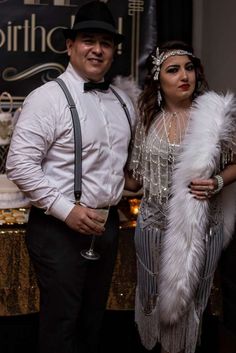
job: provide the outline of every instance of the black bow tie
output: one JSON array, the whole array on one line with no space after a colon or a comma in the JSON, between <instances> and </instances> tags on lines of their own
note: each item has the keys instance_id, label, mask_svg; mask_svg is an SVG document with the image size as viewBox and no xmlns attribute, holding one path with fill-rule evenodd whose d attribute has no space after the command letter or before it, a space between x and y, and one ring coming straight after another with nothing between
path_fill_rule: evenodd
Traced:
<instances>
[{"instance_id":1,"label":"black bow tie","mask_svg":"<svg viewBox=\"0 0 236 353\"><path fill-rule=\"evenodd\" d=\"M88 81L90 82L85 82L84 85L84 89L85 93L86 91L95 90L108 90L110 83L108 81L98 82L94 82Z\"/></svg>"}]
</instances>

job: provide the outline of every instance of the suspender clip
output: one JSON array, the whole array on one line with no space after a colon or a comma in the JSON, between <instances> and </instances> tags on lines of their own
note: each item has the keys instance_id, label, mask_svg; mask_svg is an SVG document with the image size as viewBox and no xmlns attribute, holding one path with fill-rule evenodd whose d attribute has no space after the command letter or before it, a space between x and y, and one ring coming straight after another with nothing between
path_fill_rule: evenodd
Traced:
<instances>
[{"instance_id":1,"label":"suspender clip","mask_svg":"<svg viewBox=\"0 0 236 353\"><path fill-rule=\"evenodd\" d=\"M81 197L81 191L75 191L74 195L75 195L76 204L77 202L78 204Z\"/></svg>"}]
</instances>

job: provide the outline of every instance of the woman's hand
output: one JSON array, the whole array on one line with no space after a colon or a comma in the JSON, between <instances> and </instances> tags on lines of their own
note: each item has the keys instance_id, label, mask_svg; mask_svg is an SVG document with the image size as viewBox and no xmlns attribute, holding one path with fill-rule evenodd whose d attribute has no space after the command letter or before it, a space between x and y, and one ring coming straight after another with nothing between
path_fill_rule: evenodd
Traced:
<instances>
[{"instance_id":1,"label":"woman's hand","mask_svg":"<svg viewBox=\"0 0 236 353\"><path fill-rule=\"evenodd\" d=\"M209 199L215 195L215 190L217 194L221 189L224 186L230 185L231 183L236 182L236 156L234 156L234 160L233 163L226 166L223 171L220 172L220 176L222 180L222 184L219 191L218 186L218 182L217 177L213 177L208 179L193 179L189 185L190 193L193 194L196 199L203 200Z\"/></svg>"},{"instance_id":2,"label":"woman's hand","mask_svg":"<svg viewBox=\"0 0 236 353\"><path fill-rule=\"evenodd\" d=\"M214 191L217 189L218 185L218 183L216 179L215 178L212 178L208 179L196 179L192 180L190 184L189 183L190 193L194 195L195 198L201 200L205 200L210 198L214 195Z\"/></svg>"}]
</instances>

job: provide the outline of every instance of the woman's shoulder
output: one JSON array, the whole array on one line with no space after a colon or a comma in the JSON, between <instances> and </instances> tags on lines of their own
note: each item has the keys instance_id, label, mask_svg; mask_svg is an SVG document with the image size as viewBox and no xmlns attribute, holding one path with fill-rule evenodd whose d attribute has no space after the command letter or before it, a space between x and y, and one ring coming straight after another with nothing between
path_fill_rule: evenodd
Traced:
<instances>
[{"instance_id":1,"label":"woman's shoulder","mask_svg":"<svg viewBox=\"0 0 236 353\"><path fill-rule=\"evenodd\" d=\"M236 98L235 94L229 90L225 92L219 92L212 90L211 90L204 92L204 93L196 98L194 102L196 102L196 104L201 103L207 104L208 106L212 104L213 105L226 105L235 104Z\"/></svg>"}]
</instances>

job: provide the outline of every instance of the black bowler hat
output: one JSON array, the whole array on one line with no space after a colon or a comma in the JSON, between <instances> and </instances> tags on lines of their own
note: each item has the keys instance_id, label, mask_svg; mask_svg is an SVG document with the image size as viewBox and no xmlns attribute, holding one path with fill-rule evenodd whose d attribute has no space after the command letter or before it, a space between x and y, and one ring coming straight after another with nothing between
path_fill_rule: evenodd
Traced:
<instances>
[{"instance_id":1,"label":"black bowler hat","mask_svg":"<svg viewBox=\"0 0 236 353\"><path fill-rule=\"evenodd\" d=\"M109 9L106 4L97 0L98 1L93 1L86 4L80 7L75 17L75 20L72 29L64 29L63 32L66 39L70 38L74 39L77 32L91 31L98 32L106 32L112 35L116 44L122 43L124 36L118 33L115 26L115 22L113 17Z\"/></svg>"}]
</instances>

